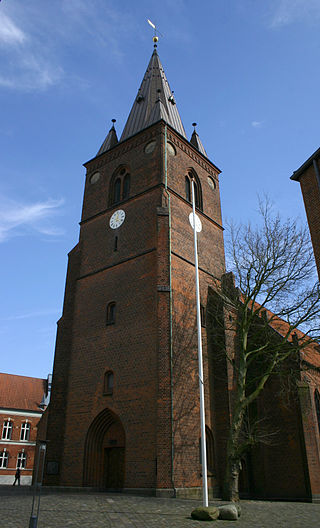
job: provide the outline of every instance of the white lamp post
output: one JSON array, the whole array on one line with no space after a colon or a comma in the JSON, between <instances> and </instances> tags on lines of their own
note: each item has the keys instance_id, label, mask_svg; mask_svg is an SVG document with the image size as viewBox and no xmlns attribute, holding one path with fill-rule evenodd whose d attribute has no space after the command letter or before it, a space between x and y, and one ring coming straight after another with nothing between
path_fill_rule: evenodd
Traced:
<instances>
[{"instance_id":1,"label":"white lamp post","mask_svg":"<svg viewBox=\"0 0 320 528\"><path fill-rule=\"evenodd\" d=\"M189 220L193 228L194 236L195 271L196 293L197 319L198 345L199 384L200 396L200 412L201 434L201 450L202 472L203 498L203 506L208 507L207 467L206 445L205 422L205 413L204 392L203 371L202 348L201 323L200 302L199 276L198 265L197 236L197 232L201 232L202 228L201 222L195 211L195 192L194 187L195 183L193 179L191 180L192 190L192 203L193 211L189 216Z\"/></svg>"}]
</instances>

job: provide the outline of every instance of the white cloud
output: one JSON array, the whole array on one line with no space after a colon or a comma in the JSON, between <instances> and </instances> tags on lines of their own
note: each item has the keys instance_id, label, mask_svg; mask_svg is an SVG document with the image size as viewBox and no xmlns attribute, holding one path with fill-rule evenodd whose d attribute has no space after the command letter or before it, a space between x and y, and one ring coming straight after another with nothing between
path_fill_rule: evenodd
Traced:
<instances>
[{"instance_id":1,"label":"white cloud","mask_svg":"<svg viewBox=\"0 0 320 528\"><path fill-rule=\"evenodd\" d=\"M252 121L251 124L252 127L255 128L261 128L263 124L263 122L261 121Z\"/></svg>"},{"instance_id":2,"label":"white cloud","mask_svg":"<svg viewBox=\"0 0 320 528\"><path fill-rule=\"evenodd\" d=\"M44 6L42 0L34 0L33 2L13 3L8 2L1 5L0 30L0 46L3 50L0 77L0 89L12 89L22 91L43 91L63 81L67 83L73 83L82 76L81 62L73 59L70 63L70 50L74 50L74 57L78 57L81 49L85 46L85 53L91 53L95 56L107 53L108 60L121 62L123 55L121 48L124 37L128 37L128 27L133 33L135 24L133 17L113 2L102 0L58 0L53 3L48 3Z\"/></svg>"},{"instance_id":3,"label":"white cloud","mask_svg":"<svg viewBox=\"0 0 320 528\"><path fill-rule=\"evenodd\" d=\"M44 90L58 82L63 75L63 70L59 67L54 67L53 65L42 63L34 56L31 54L28 56L20 56L16 55L16 60L15 67L11 67L8 63L5 74L0 75L0 86L17 90L28 91L35 91Z\"/></svg>"},{"instance_id":4,"label":"white cloud","mask_svg":"<svg viewBox=\"0 0 320 528\"><path fill-rule=\"evenodd\" d=\"M54 315L60 312L58 311L60 310L47 309L49 310L45 310L33 312L29 312L6 317L1 319L1 321L14 321L27 319L34 318L42 317L50 315Z\"/></svg>"},{"instance_id":5,"label":"white cloud","mask_svg":"<svg viewBox=\"0 0 320 528\"><path fill-rule=\"evenodd\" d=\"M33 234L37 233L48 236L61 236L64 232L51 224L50 220L59 210L63 203L63 200L48 200L44 202L39 202L31 204L22 203L0 196L0 243L14 236L22 236L32 232Z\"/></svg>"},{"instance_id":6,"label":"white cloud","mask_svg":"<svg viewBox=\"0 0 320 528\"><path fill-rule=\"evenodd\" d=\"M22 44L26 40L26 36L24 32L15 24L11 18L4 14L4 12L0 12L0 44L12 45L13 44Z\"/></svg>"},{"instance_id":7,"label":"white cloud","mask_svg":"<svg viewBox=\"0 0 320 528\"><path fill-rule=\"evenodd\" d=\"M0 87L28 91L41 90L45 89L59 81L63 74L62 68L58 65L44 39L39 37L33 29L32 24L28 23L28 20L14 11L9 15L1 11L0 14L0 47L3 49L2 54L2 61L0 79ZM19 24L15 19L20 20Z\"/></svg>"},{"instance_id":8,"label":"white cloud","mask_svg":"<svg viewBox=\"0 0 320 528\"><path fill-rule=\"evenodd\" d=\"M320 19L320 0L276 0L276 7L272 17L271 27L275 28L287 25L296 22L306 22L304 21L313 22Z\"/></svg>"}]
</instances>

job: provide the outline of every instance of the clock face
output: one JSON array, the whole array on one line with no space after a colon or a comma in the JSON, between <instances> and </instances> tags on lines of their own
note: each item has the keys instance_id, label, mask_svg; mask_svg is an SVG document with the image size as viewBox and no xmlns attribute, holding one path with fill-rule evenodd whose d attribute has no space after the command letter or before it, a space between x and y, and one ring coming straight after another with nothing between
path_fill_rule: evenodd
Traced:
<instances>
[{"instance_id":1,"label":"clock face","mask_svg":"<svg viewBox=\"0 0 320 528\"><path fill-rule=\"evenodd\" d=\"M195 215L196 231L197 233L201 232L202 228L202 224L200 219L197 214ZM189 216L189 221L192 228L194 228L193 219L193 213L190 213Z\"/></svg>"},{"instance_id":2,"label":"clock face","mask_svg":"<svg viewBox=\"0 0 320 528\"><path fill-rule=\"evenodd\" d=\"M109 224L112 229L116 229L120 227L123 223L125 219L125 212L122 210L118 210L114 212L110 219Z\"/></svg>"}]
</instances>

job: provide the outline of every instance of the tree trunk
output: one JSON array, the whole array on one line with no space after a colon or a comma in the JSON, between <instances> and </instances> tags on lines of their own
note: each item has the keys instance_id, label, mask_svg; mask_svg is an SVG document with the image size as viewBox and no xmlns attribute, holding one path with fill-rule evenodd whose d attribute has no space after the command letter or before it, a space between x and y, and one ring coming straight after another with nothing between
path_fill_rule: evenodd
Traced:
<instances>
[{"instance_id":1,"label":"tree trunk","mask_svg":"<svg viewBox=\"0 0 320 528\"><path fill-rule=\"evenodd\" d=\"M240 437L243 425L243 422L246 409L245 402L245 383L247 370L245 361L241 357L239 366L237 395L235 401L235 407L232 413L232 418L227 445L227 464L224 482L223 499L230 501L239 501L239 488L238 490L239 475L241 467L241 457L239 448L239 444L241 441Z\"/></svg>"}]
</instances>

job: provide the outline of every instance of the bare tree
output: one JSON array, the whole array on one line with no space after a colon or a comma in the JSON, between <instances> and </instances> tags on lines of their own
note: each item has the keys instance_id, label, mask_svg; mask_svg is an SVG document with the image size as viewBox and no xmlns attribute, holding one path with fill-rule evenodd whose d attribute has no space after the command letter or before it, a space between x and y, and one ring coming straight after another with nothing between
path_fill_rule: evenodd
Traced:
<instances>
[{"instance_id":1,"label":"bare tree","mask_svg":"<svg viewBox=\"0 0 320 528\"><path fill-rule=\"evenodd\" d=\"M280 221L280 215L273 215L271 203L266 200L259 203L260 223L255 228L250 225L231 226L228 256L231 269L234 275L236 288L231 284L215 294L219 301L209 308L213 329L213 341L215 348L220 350L232 366L234 391L233 389L231 420L227 446L227 459L224 489L224 497L228 500L239 500L238 483L242 457L248 448L258 441L268 442L273 433L264 430L258 422L248 428L248 418L250 406L258 397L272 374L279 374L284 365L300 365L301 351L315 343L319 338L320 291L318 282L314 282L316 277L314 257L308 231L304 228L299 227L295 220ZM230 347L231 340L235 346Z\"/></svg>"}]
</instances>

